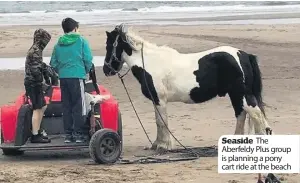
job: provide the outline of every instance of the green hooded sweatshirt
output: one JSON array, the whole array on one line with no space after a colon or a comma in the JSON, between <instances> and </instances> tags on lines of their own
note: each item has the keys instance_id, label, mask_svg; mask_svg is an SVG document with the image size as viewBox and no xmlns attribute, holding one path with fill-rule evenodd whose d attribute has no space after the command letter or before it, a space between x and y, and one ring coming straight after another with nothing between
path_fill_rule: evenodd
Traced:
<instances>
[{"instance_id":1,"label":"green hooded sweatshirt","mask_svg":"<svg viewBox=\"0 0 300 183\"><path fill-rule=\"evenodd\" d=\"M59 38L57 43L54 47L50 62L50 66L53 67L58 74L60 78L73 78L86 79L86 75L90 70L92 66L92 60L93 58L91 50L87 41L80 34L76 33L69 33L64 35Z\"/></svg>"}]
</instances>

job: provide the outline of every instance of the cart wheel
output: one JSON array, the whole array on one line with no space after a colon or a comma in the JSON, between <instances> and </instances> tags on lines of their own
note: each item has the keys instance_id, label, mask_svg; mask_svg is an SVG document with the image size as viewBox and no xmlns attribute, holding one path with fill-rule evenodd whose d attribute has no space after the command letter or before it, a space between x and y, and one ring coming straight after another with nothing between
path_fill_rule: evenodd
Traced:
<instances>
[{"instance_id":1,"label":"cart wheel","mask_svg":"<svg viewBox=\"0 0 300 183\"><path fill-rule=\"evenodd\" d=\"M102 164L108 164L115 163L119 158L121 154L121 141L119 135L115 132L110 129L100 129L94 133L90 141L89 148L91 158L97 163Z\"/></svg>"}]
</instances>

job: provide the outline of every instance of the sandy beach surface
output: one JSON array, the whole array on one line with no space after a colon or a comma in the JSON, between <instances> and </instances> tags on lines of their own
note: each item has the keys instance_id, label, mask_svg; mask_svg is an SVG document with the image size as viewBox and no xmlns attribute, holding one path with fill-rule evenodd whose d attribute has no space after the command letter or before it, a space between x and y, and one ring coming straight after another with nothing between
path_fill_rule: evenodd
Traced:
<instances>
[{"instance_id":1,"label":"sandy beach surface","mask_svg":"<svg viewBox=\"0 0 300 183\"><path fill-rule=\"evenodd\" d=\"M300 50L300 25L293 25L212 25L190 26L134 26L134 30L138 32L144 38L160 45L166 44L184 53L201 51L222 45L230 45L258 55L260 67L262 71L264 88L263 97L268 106L266 110L270 124L277 134L299 134L300 95L299 91L300 85ZM0 182L24 183L28 182L35 183L68 182L85 183L100 182L111 183L115 182L158 183L184 182L207 183L256 183L257 174L217 174L217 151L205 154L199 160L173 163L139 165L116 165L110 166L96 165L89 165L90 159L87 151L75 152L27 152L24 156L16 158L10 158L0 155ZM217 98L207 103L196 105L190 105L178 103L169 103L168 107L170 128L174 134L184 145L202 148L216 146L220 136L226 134L233 134L236 122L229 98L227 96L223 98ZM118 77L104 77L101 68L97 68L97 74L100 82L112 92L119 102L123 117L124 149L123 157L129 157L135 155L151 154L150 150L143 150L143 148L150 145L140 126ZM16 27L0 27L0 57L24 57L32 42L32 37L36 26L20 26ZM152 140L154 140L156 133L156 127L154 119L154 110L150 102L142 96L138 83L130 74L124 79L142 121ZM23 88L23 71L13 71L0 71L0 106L12 102ZM94 55L105 55L105 45L106 37L105 30L111 31L114 27L88 26L81 26L80 31L90 42ZM42 26L54 36L45 51L43 56L49 56L58 37L63 32L59 26ZM300 178L299 174L278 174L284 183L299 183Z\"/></svg>"}]
</instances>

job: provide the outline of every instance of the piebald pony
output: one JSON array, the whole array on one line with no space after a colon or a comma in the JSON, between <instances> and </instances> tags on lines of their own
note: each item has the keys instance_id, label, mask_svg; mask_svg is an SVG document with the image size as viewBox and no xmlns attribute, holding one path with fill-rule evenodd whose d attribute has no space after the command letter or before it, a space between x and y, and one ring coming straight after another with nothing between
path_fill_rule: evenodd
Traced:
<instances>
[{"instance_id":1,"label":"piebald pony","mask_svg":"<svg viewBox=\"0 0 300 183\"><path fill-rule=\"evenodd\" d=\"M143 39L127 29L123 24L117 26L111 32L107 32L106 51L105 61L103 71L106 76L112 76L118 73L121 69L124 63L128 65L135 77L141 85L141 90L144 96L151 100L153 95L153 102L159 111L155 110L157 129L157 136L155 141L152 146L152 149L159 149L168 150L172 149L172 140L171 135L166 126L168 126L167 106L167 102L202 103L212 99L218 96L223 97L228 94L234 110L237 121L235 130L235 134L244 134L244 127L247 112L250 117L252 126L254 127L255 134L267 134L272 131L266 119L261 93L262 93L262 81L259 66L258 67L256 56L239 49L228 46L223 46L200 52L184 54L166 46L158 46ZM142 60L141 50L143 53L144 60ZM162 120L159 114L160 113L163 119Z\"/></svg>"}]
</instances>

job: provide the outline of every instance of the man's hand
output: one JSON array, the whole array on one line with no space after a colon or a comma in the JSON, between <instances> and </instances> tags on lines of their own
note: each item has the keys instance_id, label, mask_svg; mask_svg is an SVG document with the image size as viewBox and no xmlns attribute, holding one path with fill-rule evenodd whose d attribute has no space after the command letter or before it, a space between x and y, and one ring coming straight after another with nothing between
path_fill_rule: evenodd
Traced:
<instances>
[{"instance_id":1,"label":"man's hand","mask_svg":"<svg viewBox=\"0 0 300 183\"><path fill-rule=\"evenodd\" d=\"M110 99L110 95L94 95L92 101L92 102L96 103L100 103L100 102Z\"/></svg>"},{"instance_id":2,"label":"man's hand","mask_svg":"<svg viewBox=\"0 0 300 183\"><path fill-rule=\"evenodd\" d=\"M57 74L54 69L50 66L49 66L45 63L43 61L43 67L42 65L43 70L43 74L46 84L51 85L57 86L58 84L58 78ZM50 80L51 78L51 82Z\"/></svg>"}]
</instances>

